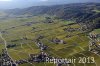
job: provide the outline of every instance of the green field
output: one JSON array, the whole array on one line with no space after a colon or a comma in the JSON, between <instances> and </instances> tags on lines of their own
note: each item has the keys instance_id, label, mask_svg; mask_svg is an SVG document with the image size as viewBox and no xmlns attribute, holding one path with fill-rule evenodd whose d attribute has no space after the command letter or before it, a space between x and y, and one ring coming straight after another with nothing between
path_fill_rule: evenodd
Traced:
<instances>
[{"instance_id":1,"label":"green field","mask_svg":"<svg viewBox=\"0 0 100 66\"><path fill-rule=\"evenodd\" d=\"M25 59L29 58L29 54L39 54L41 51L36 45L34 41L39 35L43 35L44 37L45 38L41 39L42 42L49 47L48 49L43 52L45 52L52 56L62 58L71 58L73 57L77 59L80 57L94 57L95 59L95 63L78 63L78 60L77 63L70 64L70 66L99 66L100 64L100 56L97 55L89 51L88 50L89 39L90 40L87 36L88 34L88 32L76 31L70 32L62 30L65 28L69 28L69 25L72 28L81 28L81 26L77 24L73 21L68 21L60 19L56 19L52 16L50 16L53 21L52 23L46 23L45 20L46 22L45 16L34 16L29 18L24 17L20 18L8 18L4 20L0 20L0 30L3 31L3 36L7 42L8 46L10 44L16 44L16 47L10 48L8 48L8 51L10 55L14 60L18 60ZM43 63L36 63L30 64L26 63L28 64L23 64L19 66L55 66L55 64ZM56 44L50 41L53 38L58 38L65 41L67 43L65 44ZM3 48L4 48L4 44L2 39L0 37L0 53ZM24 37L27 37L28 40L22 40L20 39ZM95 30L95 32L100 32L100 30ZM32 24L30 25L26 25L30 23L32 22ZM67 37L65 36L69 35L72 37ZM74 23L76 24L71 24Z\"/></svg>"}]
</instances>

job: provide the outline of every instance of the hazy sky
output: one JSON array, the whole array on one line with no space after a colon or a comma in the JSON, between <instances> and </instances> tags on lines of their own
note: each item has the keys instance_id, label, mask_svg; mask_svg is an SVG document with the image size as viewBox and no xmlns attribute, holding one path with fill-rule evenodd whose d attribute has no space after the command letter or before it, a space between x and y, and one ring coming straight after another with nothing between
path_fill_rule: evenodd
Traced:
<instances>
[{"instance_id":1,"label":"hazy sky","mask_svg":"<svg viewBox=\"0 0 100 66\"><path fill-rule=\"evenodd\" d=\"M73 3L86 2L100 2L100 0L0 0L0 9L6 9L19 8L23 8L33 6L47 5L63 4L64 2L64 4L67 3Z\"/></svg>"}]
</instances>

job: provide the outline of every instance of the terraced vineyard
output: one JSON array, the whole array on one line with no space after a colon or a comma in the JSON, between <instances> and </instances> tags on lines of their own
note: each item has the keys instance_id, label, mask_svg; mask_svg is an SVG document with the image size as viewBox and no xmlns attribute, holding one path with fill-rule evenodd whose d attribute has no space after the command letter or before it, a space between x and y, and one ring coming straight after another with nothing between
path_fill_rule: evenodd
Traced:
<instances>
[{"instance_id":1,"label":"terraced vineyard","mask_svg":"<svg viewBox=\"0 0 100 66\"><path fill-rule=\"evenodd\" d=\"M86 57L86 58L90 57L90 58L94 57L95 61L94 63L82 63L78 63L78 61L75 63L67 64L70 66L99 66L100 64L100 55L98 55L94 53L89 51L89 43L90 39L88 37L89 33L92 33L87 30L81 31L82 26L78 24L73 21L68 21L60 19L56 19L52 16L48 16L51 18L52 22L48 23L45 17L46 16L32 16L34 17L25 18L27 17L17 18L8 18L4 20L0 20L0 29L1 33L0 42L0 51L2 54L2 49L5 49L5 40L7 45L7 50L11 58L15 61L23 60L28 59L30 58L29 54L41 54L39 53L44 52L46 53L53 57L60 58L72 58L79 59L79 57ZM28 62L27 60L27 63L20 64L17 66L56 66L56 64L43 62L38 63L36 62ZM46 50L41 51L41 50L36 44L36 39L41 36L44 37L39 40L45 45L48 46ZM62 42L58 43L56 43L51 40L56 39L61 40L65 42L64 45ZM93 31L96 32L100 32L100 30L96 30L98 31ZM2 38L2 36L4 38L3 40ZM61 66L65 66L67 65L63 65ZM91 61L92 62L92 58Z\"/></svg>"}]
</instances>

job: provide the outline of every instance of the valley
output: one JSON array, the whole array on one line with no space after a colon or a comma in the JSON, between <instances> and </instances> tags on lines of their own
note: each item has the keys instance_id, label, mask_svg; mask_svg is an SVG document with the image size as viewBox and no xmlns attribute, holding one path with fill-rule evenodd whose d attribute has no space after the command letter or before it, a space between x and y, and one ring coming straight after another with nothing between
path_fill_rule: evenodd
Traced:
<instances>
[{"instance_id":1,"label":"valley","mask_svg":"<svg viewBox=\"0 0 100 66\"><path fill-rule=\"evenodd\" d=\"M89 21L93 21L88 19L87 18L89 25L85 22L85 18L84 17L84 22L78 22L74 19L78 19L79 17L76 18L76 17L72 19L72 18L68 20L69 19L58 18L54 15L45 14L41 15L32 15L28 14L12 16L11 14L9 17L9 15L5 17L3 14L3 16L1 15L0 17L2 17L4 18L0 18L0 56L1 54L0 58L10 61L17 66L99 66L100 64L100 37L99 18L100 18L99 16L97 17L97 13L96 12L96 16L98 19L94 19L95 22L96 20L96 24L93 22L89 22ZM79 59L79 57L84 58L91 58L86 62L79 63L79 61L76 61L76 63L60 63L62 64L56 63L57 64L51 63L47 63L46 61L46 57L51 58L59 58L57 59L66 58L72 58ZM1 63L0 62L1 66L3 62L3 64L8 64L9 66L9 63L5 61L0 61ZM2 56L6 56L8 58L6 58ZM98 12L99 14L99 11L95 11ZM94 27L95 25L97 27ZM91 27L92 25L93 27ZM94 41L94 45L93 43Z\"/></svg>"}]
</instances>

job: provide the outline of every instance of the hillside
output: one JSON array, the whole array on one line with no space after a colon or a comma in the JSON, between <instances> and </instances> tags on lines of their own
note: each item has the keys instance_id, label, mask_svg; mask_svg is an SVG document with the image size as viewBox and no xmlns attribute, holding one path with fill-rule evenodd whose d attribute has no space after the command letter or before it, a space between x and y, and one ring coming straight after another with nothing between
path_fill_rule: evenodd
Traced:
<instances>
[{"instance_id":1,"label":"hillside","mask_svg":"<svg viewBox=\"0 0 100 66\"><path fill-rule=\"evenodd\" d=\"M7 10L7 13L17 15L26 15L24 14L33 15L44 15L42 14L54 15L58 18L61 18L67 20L73 20L77 22L84 22L89 25L93 27L94 25L94 28L100 28L100 3L78 3L74 4L69 4L61 5L47 6L35 6L23 9L19 9Z\"/></svg>"}]
</instances>

